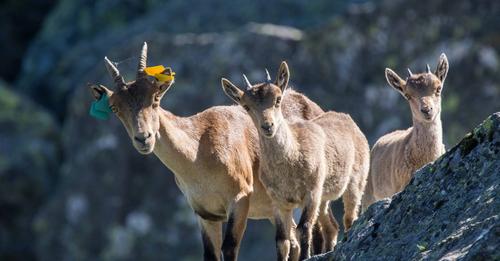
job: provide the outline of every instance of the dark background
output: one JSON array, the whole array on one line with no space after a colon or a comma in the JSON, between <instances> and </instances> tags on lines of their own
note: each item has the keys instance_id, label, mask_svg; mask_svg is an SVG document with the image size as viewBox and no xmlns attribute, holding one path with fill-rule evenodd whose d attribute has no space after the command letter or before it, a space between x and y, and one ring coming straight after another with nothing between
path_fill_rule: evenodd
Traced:
<instances>
[{"instance_id":1,"label":"dark background","mask_svg":"<svg viewBox=\"0 0 500 261\"><path fill-rule=\"evenodd\" d=\"M38 1L9 0L0 2L0 189L0 260L201 260L201 242L195 217L175 184L172 174L153 156L142 156L133 149L124 129L116 118L100 122L87 116L91 97L86 82L111 84L102 60L105 55L119 63L118 67L129 80L133 78L141 43L147 41L149 45L149 63L170 66L177 72L176 83L163 100L162 106L179 115L190 115L214 105L232 104L221 92L220 79L223 75L242 85L241 72L246 73L252 82L263 81L266 66L274 76L281 60L287 60L291 70L292 85L325 108L350 113L367 136L371 144L384 133L411 126L411 115L406 101L385 83L384 68L389 67L404 76L408 66L415 72L423 71L427 62L434 69L440 53L445 52L450 60L450 69L443 92L442 115L445 141L448 149L488 115L500 109L500 2L495 0L470 1L462 0L327 1L263 1L128 0L88 1L82 0ZM273 227L266 221L250 221L244 240L240 260L270 260L275 256Z\"/></svg>"}]
</instances>

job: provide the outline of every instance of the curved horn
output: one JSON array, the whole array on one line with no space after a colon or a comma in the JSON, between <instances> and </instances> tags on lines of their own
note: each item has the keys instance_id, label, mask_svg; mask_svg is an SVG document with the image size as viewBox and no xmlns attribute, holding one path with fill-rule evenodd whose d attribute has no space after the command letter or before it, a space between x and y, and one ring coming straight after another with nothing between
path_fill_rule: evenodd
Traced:
<instances>
[{"instance_id":1,"label":"curved horn","mask_svg":"<svg viewBox=\"0 0 500 261\"><path fill-rule=\"evenodd\" d=\"M410 69L408 67L407 69L408 73L408 77L411 77L413 75Z\"/></svg>"},{"instance_id":2,"label":"curved horn","mask_svg":"<svg viewBox=\"0 0 500 261\"><path fill-rule=\"evenodd\" d=\"M104 57L106 67L108 71L108 72L114 81L118 86L125 86L125 83L123 78L120 74L118 70L114 64L106 57Z\"/></svg>"},{"instance_id":3,"label":"curved horn","mask_svg":"<svg viewBox=\"0 0 500 261\"><path fill-rule=\"evenodd\" d=\"M243 77L247 86L247 89L250 89L252 86L247 77L244 73L243 76Z\"/></svg>"},{"instance_id":4,"label":"curved horn","mask_svg":"<svg viewBox=\"0 0 500 261\"><path fill-rule=\"evenodd\" d=\"M272 83L270 82L272 81L269 73L267 69L268 68L265 69L266 73L266 80L268 83Z\"/></svg>"},{"instance_id":5,"label":"curved horn","mask_svg":"<svg viewBox=\"0 0 500 261\"><path fill-rule=\"evenodd\" d=\"M429 64L427 64L426 67L426 71L427 73L431 73L431 70Z\"/></svg>"},{"instance_id":6,"label":"curved horn","mask_svg":"<svg viewBox=\"0 0 500 261\"><path fill-rule=\"evenodd\" d=\"M147 44L148 43L144 42L142 47L141 54L139 58L138 69L137 74L137 78L140 78L144 76L144 69L146 68L147 60Z\"/></svg>"}]
</instances>

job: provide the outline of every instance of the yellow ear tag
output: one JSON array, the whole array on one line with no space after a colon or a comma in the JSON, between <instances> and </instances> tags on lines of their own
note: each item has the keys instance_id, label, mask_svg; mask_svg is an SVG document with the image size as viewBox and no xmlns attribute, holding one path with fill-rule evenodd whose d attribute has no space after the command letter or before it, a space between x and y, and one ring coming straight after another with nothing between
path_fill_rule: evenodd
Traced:
<instances>
[{"instance_id":1,"label":"yellow ear tag","mask_svg":"<svg viewBox=\"0 0 500 261\"><path fill-rule=\"evenodd\" d=\"M157 65L159 66L154 66L145 68L144 71L145 71L147 75L153 76L160 82L170 82L174 80L175 76L175 74L170 67L166 67L166 68L162 65Z\"/></svg>"},{"instance_id":2,"label":"yellow ear tag","mask_svg":"<svg viewBox=\"0 0 500 261\"><path fill-rule=\"evenodd\" d=\"M157 66L147 67L143 70L145 71L147 75L154 76L157 74L162 73L164 70L165 72L165 67L163 65L159 65Z\"/></svg>"}]
</instances>

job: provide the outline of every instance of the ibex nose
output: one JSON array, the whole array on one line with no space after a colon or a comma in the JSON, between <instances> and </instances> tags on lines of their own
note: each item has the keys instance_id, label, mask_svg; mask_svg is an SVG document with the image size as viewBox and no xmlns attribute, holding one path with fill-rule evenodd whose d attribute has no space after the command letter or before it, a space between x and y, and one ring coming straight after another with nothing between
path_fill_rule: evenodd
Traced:
<instances>
[{"instance_id":1,"label":"ibex nose","mask_svg":"<svg viewBox=\"0 0 500 261\"><path fill-rule=\"evenodd\" d=\"M262 129L268 132L270 132L274 124L275 123L264 123L261 127Z\"/></svg>"},{"instance_id":2,"label":"ibex nose","mask_svg":"<svg viewBox=\"0 0 500 261\"><path fill-rule=\"evenodd\" d=\"M421 110L421 112L428 115L432 110L432 108L428 107L422 107Z\"/></svg>"},{"instance_id":3,"label":"ibex nose","mask_svg":"<svg viewBox=\"0 0 500 261\"><path fill-rule=\"evenodd\" d=\"M142 144L145 144L146 140L150 138L153 135L149 132L146 132L142 133L138 133L134 138L136 141Z\"/></svg>"}]
</instances>

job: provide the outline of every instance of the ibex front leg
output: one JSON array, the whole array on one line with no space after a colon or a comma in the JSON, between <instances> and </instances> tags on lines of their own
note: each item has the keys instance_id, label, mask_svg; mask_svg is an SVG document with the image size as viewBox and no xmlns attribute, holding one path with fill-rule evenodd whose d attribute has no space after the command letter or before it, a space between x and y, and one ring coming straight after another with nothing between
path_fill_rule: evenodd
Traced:
<instances>
[{"instance_id":1,"label":"ibex front leg","mask_svg":"<svg viewBox=\"0 0 500 261\"><path fill-rule=\"evenodd\" d=\"M218 221L212 221L206 220L200 217L199 216L199 220L202 228L202 236L204 256L204 261L220 261L220 257L222 233L222 222Z\"/></svg>"},{"instance_id":2,"label":"ibex front leg","mask_svg":"<svg viewBox=\"0 0 500 261\"><path fill-rule=\"evenodd\" d=\"M275 209L276 238L277 256L277 261L297 260L298 255L300 252L299 246L296 240L295 235L295 231L293 217L293 209Z\"/></svg>"},{"instance_id":3,"label":"ibex front leg","mask_svg":"<svg viewBox=\"0 0 500 261\"><path fill-rule=\"evenodd\" d=\"M244 196L235 200L231 207L230 213L228 219L225 235L222 247L224 261L230 261L237 260L241 240L246 227L249 208L249 195Z\"/></svg>"}]
</instances>

